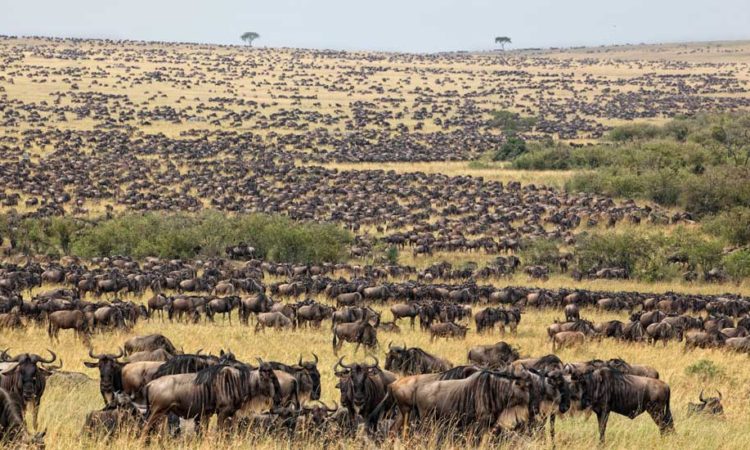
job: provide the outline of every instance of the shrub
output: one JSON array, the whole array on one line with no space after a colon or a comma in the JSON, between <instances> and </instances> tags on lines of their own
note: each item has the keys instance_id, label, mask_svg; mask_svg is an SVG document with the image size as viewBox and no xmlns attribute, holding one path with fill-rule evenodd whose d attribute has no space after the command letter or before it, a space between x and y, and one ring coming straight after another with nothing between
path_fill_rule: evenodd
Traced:
<instances>
[{"instance_id":1,"label":"shrub","mask_svg":"<svg viewBox=\"0 0 750 450\"><path fill-rule=\"evenodd\" d=\"M560 242L554 240L544 239L535 239L533 240L525 241L522 250L520 254L520 258L523 263L529 265L543 265L552 270L556 269L560 254L559 250Z\"/></svg>"},{"instance_id":2,"label":"shrub","mask_svg":"<svg viewBox=\"0 0 750 450\"><path fill-rule=\"evenodd\" d=\"M653 139L660 136L662 134L662 130L658 127L654 125L643 123L636 123L615 127L607 134L607 139L617 142L631 141L636 140Z\"/></svg>"},{"instance_id":3,"label":"shrub","mask_svg":"<svg viewBox=\"0 0 750 450\"><path fill-rule=\"evenodd\" d=\"M581 270L586 271L596 268L609 267L616 267L625 269L628 274L634 274L637 265L654 253L653 245L649 238L641 233L631 232L619 232L610 231L606 232L581 235L577 241L575 254L578 266Z\"/></svg>"},{"instance_id":4,"label":"shrub","mask_svg":"<svg viewBox=\"0 0 750 450\"><path fill-rule=\"evenodd\" d=\"M726 255L722 259L722 264L726 272L734 281L739 283L744 279L750 277L750 249L744 249L742 250L736 251Z\"/></svg>"},{"instance_id":5,"label":"shrub","mask_svg":"<svg viewBox=\"0 0 750 450\"><path fill-rule=\"evenodd\" d=\"M510 160L526 153L527 149L526 143L524 139L515 134L510 134L500 148L493 157L493 160L497 161L504 160Z\"/></svg>"},{"instance_id":6,"label":"shrub","mask_svg":"<svg viewBox=\"0 0 750 450\"><path fill-rule=\"evenodd\" d=\"M710 380L723 377L725 373L723 369L710 360L705 359L701 359L685 368L685 372L687 375L698 376L705 380Z\"/></svg>"},{"instance_id":7,"label":"shrub","mask_svg":"<svg viewBox=\"0 0 750 450\"><path fill-rule=\"evenodd\" d=\"M703 228L708 232L721 237L731 244L738 245L746 245L750 244L750 207L737 207L727 211L723 212L705 221Z\"/></svg>"}]
</instances>

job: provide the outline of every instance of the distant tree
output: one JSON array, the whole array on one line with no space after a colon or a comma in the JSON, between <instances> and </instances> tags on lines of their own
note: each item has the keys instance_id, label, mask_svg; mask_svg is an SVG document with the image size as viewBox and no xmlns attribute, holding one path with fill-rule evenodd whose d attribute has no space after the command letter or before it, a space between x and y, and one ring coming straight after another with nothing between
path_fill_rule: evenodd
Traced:
<instances>
[{"instance_id":1,"label":"distant tree","mask_svg":"<svg viewBox=\"0 0 750 450\"><path fill-rule=\"evenodd\" d=\"M495 43L501 45L501 48L504 52L504 48L505 44L511 44L511 38L504 36L498 36L500 37L495 37Z\"/></svg>"},{"instance_id":2,"label":"distant tree","mask_svg":"<svg viewBox=\"0 0 750 450\"><path fill-rule=\"evenodd\" d=\"M241 39L246 42L249 46L252 46L252 42L260 37L259 33L253 32L246 32L241 35Z\"/></svg>"}]
</instances>

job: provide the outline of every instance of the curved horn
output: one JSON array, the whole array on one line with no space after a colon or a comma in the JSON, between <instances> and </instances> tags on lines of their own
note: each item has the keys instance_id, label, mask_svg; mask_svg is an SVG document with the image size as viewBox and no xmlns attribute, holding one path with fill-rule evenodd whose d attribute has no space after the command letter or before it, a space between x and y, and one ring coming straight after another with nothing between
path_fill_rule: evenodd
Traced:
<instances>
[{"instance_id":1,"label":"curved horn","mask_svg":"<svg viewBox=\"0 0 750 450\"><path fill-rule=\"evenodd\" d=\"M302 360L302 356L300 353L297 365L300 366L302 366L303 362Z\"/></svg>"},{"instance_id":2,"label":"curved horn","mask_svg":"<svg viewBox=\"0 0 750 450\"><path fill-rule=\"evenodd\" d=\"M203 348L201 348L197 350L195 354L198 355L200 355L203 350Z\"/></svg>"},{"instance_id":3,"label":"curved horn","mask_svg":"<svg viewBox=\"0 0 750 450\"><path fill-rule=\"evenodd\" d=\"M50 364L56 360L57 359L57 355L52 351L48 349L47 350L51 355L52 356L51 359L47 360L45 360L40 357L39 356L38 362L40 362L46 364Z\"/></svg>"},{"instance_id":4,"label":"curved horn","mask_svg":"<svg viewBox=\"0 0 750 450\"><path fill-rule=\"evenodd\" d=\"M333 412L337 411L339 407L337 402L335 400L334 403L334 408L330 408L324 403L321 402L328 412Z\"/></svg>"},{"instance_id":5,"label":"curved horn","mask_svg":"<svg viewBox=\"0 0 750 450\"><path fill-rule=\"evenodd\" d=\"M375 364L373 365L369 365L365 364L366 367L369 368L374 368L378 367L379 363L379 360L374 356L371 357L375 360Z\"/></svg>"},{"instance_id":6,"label":"curved horn","mask_svg":"<svg viewBox=\"0 0 750 450\"><path fill-rule=\"evenodd\" d=\"M317 365L319 361L319 359L317 355L314 352L312 353L314 357L314 364Z\"/></svg>"},{"instance_id":7,"label":"curved horn","mask_svg":"<svg viewBox=\"0 0 750 450\"><path fill-rule=\"evenodd\" d=\"M113 358L116 359L122 358L124 355L124 350L122 347L118 347L119 351L120 352L116 355L113 355Z\"/></svg>"},{"instance_id":8,"label":"curved horn","mask_svg":"<svg viewBox=\"0 0 750 450\"><path fill-rule=\"evenodd\" d=\"M256 357L256 360L260 363L258 364L263 365L264 363L264 362L261 357Z\"/></svg>"},{"instance_id":9,"label":"curved horn","mask_svg":"<svg viewBox=\"0 0 750 450\"><path fill-rule=\"evenodd\" d=\"M345 368L346 369L351 369L352 367L352 365L347 365L343 364L343 362L344 356L340 357L337 363L337 366L340 366Z\"/></svg>"},{"instance_id":10,"label":"curved horn","mask_svg":"<svg viewBox=\"0 0 750 450\"><path fill-rule=\"evenodd\" d=\"M705 403L706 402L704 398L703 397L703 391L704 393L703 389L702 389L699 395L699 400L703 403Z\"/></svg>"},{"instance_id":11,"label":"curved horn","mask_svg":"<svg viewBox=\"0 0 750 450\"><path fill-rule=\"evenodd\" d=\"M719 400L722 400L723 397L720 391L719 392L717 388L716 393L717 391L719 398L718 396Z\"/></svg>"},{"instance_id":12,"label":"curved horn","mask_svg":"<svg viewBox=\"0 0 750 450\"><path fill-rule=\"evenodd\" d=\"M93 348L89 348L89 350L88 355L93 359L100 359L101 357L101 355L95 354L93 352Z\"/></svg>"},{"instance_id":13,"label":"curved horn","mask_svg":"<svg viewBox=\"0 0 750 450\"><path fill-rule=\"evenodd\" d=\"M10 348L3 349L5 350L0 351L0 361L6 361L10 359L11 358L9 353L8 352Z\"/></svg>"},{"instance_id":14,"label":"curved horn","mask_svg":"<svg viewBox=\"0 0 750 450\"><path fill-rule=\"evenodd\" d=\"M392 348L392 341L389 341L388 345L388 349L391 350Z\"/></svg>"}]
</instances>

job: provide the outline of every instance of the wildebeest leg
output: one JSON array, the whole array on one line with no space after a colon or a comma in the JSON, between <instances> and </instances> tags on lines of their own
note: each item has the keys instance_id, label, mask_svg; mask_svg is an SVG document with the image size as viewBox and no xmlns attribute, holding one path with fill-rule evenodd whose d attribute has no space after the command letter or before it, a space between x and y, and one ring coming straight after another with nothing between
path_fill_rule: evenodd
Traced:
<instances>
[{"instance_id":1,"label":"wildebeest leg","mask_svg":"<svg viewBox=\"0 0 750 450\"><path fill-rule=\"evenodd\" d=\"M664 434L673 431L674 428L672 415L668 404L664 406L657 403L653 403L648 406L647 410L652 419L659 428L660 434Z\"/></svg>"},{"instance_id":2,"label":"wildebeest leg","mask_svg":"<svg viewBox=\"0 0 750 450\"><path fill-rule=\"evenodd\" d=\"M164 412L158 410L150 411L150 415L147 420L142 430L142 437L145 443L148 444L150 440L150 437L154 430L156 426L164 417Z\"/></svg>"},{"instance_id":3,"label":"wildebeest leg","mask_svg":"<svg viewBox=\"0 0 750 450\"><path fill-rule=\"evenodd\" d=\"M555 421L556 417L555 414L551 414L549 418L550 428L550 436L553 450L555 447Z\"/></svg>"},{"instance_id":4,"label":"wildebeest leg","mask_svg":"<svg viewBox=\"0 0 750 450\"><path fill-rule=\"evenodd\" d=\"M357 344L356 344L354 353L356 354L357 353L359 348L360 348L361 342L357 342Z\"/></svg>"},{"instance_id":5,"label":"wildebeest leg","mask_svg":"<svg viewBox=\"0 0 750 450\"><path fill-rule=\"evenodd\" d=\"M606 412L597 413L598 424L599 428L600 443L604 444L605 440L605 436L608 419L609 411L604 411Z\"/></svg>"}]
</instances>

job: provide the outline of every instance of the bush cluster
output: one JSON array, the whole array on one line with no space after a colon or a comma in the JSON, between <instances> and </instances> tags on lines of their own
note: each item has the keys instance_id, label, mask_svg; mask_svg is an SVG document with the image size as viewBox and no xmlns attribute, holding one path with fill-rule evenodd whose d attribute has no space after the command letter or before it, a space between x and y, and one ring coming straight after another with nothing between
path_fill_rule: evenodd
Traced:
<instances>
[{"instance_id":1,"label":"bush cluster","mask_svg":"<svg viewBox=\"0 0 750 450\"><path fill-rule=\"evenodd\" d=\"M63 217L17 221L5 217L0 220L0 233L12 234L16 250L26 253L55 255L70 254L86 257L121 255L139 258L154 256L165 258L192 258L198 256L213 257L223 255L227 246L243 242L256 248L258 256L271 261L301 263L339 262L346 258L348 246L352 239L351 233L335 225L318 223L296 222L286 217L261 214L239 215L227 215L213 211L198 214L176 213L164 213L126 214L112 219L89 223Z\"/></svg>"}]
</instances>

